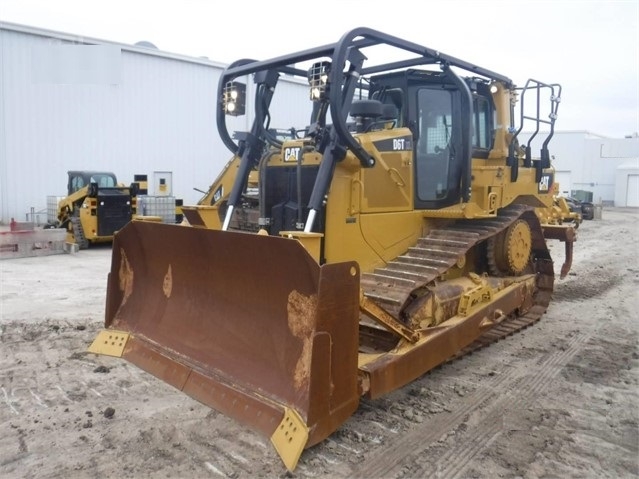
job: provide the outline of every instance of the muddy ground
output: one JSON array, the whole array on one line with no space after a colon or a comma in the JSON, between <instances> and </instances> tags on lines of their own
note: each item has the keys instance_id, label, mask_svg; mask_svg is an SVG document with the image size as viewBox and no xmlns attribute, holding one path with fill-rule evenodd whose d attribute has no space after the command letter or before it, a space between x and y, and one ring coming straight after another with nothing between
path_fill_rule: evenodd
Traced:
<instances>
[{"instance_id":1,"label":"muddy ground","mask_svg":"<svg viewBox=\"0 0 639 479\"><path fill-rule=\"evenodd\" d=\"M110 247L100 247L74 254L0 261L0 478L121 478L284 477L477 478L514 477L639 478L639 297L639 211L631 209L604 209L602 220L585 222L580 228L573 269L569 277L556 283L553 302L543 319L531 328L435 370L411 384L377 401L364 400L356 414L327 440L304 452L294 474L287 473L268 440L189 398L122 360L85 353L103 320L106 276L110 266ZM561 243L551 246L557 274L564 254Z\"/></svg>"}]
</instances>

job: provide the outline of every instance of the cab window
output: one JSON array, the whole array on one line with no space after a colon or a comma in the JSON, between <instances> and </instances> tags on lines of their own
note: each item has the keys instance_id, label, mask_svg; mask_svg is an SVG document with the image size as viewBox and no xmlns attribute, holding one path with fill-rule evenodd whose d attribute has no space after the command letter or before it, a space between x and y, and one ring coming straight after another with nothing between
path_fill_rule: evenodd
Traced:
<instances>
[{"instance_id":1,"label":"cab window","mask_svg":"<svg viewBox=\"0 0 639 479\"><path fill-rule=\"evenodd\" d=\"M94 174L91 178L91 182L93 183L97 183L100 188L114 187L115 186L115 182L113 178L109 175Z\"/></svg>"},{"instance_id":2,"label":"cab window","mask_svg":"<svg viewBox=\"0 0 639 479\"><path fill-rule=\"evenodd\" d=\"M442 199L446 197L448 193L449 162L451 155L451 138L453 129L452 111L453 107L452 94L449 90L425 88L418 91L418 109L419 137L416 147L417 195L420 201L429 201Z\"/></svg>"},{"instance_id":3,"label":"cab window","mask_svg":"<svg viewBox=\"0 0 639 479\"><path fill-rule=\"evenodd\" d=\"M71 190L70 193L74 193L82 188L86 185L82 176L75 176L71 178L70 187Z\"/></svg>"},{"instance_id":4,"label":"cab window","mask_svg":"<svg viewBox=\"0 0 639 479\"><path fill-rule=\"evenodd\" d=\"M475 151L473 156L482 157L481 150L485 150L485 155L492 146L492 110L490 102L486 97L477 95L474 97L473 132L473 147Z\"/></svg>"}]
</instances>

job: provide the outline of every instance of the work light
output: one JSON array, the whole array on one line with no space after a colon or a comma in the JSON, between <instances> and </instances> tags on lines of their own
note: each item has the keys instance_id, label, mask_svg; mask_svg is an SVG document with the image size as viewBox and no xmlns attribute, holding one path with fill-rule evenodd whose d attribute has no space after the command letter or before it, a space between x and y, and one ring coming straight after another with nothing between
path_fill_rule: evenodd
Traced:
<instances>
[{"instance_id":1,"label":"work light","mask_svg":"<svg viewBox=\"0 0 639 479\"><path fill-rule=\"evenodd\" d=\"M226 83L223 93L223 100L225 113L232 116L239 116L245 114L246 88L246 85L240 82L231 81Z\"/></svg>"},{"instance_id":2,"label":"work light","mask_svg":"<svg viewBox=\"0 0 639 479\"><path fill-rule=\"evenodd\" d=\"M313 101L320 101L325 99L328 91L328 81L331 63L328 61L321 61L313 64L308 71L308 79L310 87L310 99Z\"/></svg>"}]
</instances>

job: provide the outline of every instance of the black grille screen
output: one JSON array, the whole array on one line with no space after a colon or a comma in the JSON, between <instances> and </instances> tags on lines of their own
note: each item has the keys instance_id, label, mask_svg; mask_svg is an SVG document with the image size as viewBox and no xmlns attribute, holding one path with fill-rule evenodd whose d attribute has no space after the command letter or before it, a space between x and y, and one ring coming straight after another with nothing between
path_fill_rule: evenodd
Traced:
<instances>
[{"instance_id":1,"label":"black grille screen","mask_svg":"<svg viewBox=\"0 0 639 479\"><path fill-rule=\"evenodd\" d=\"M97 201L98 236L111 236L131 220L132 213L130 196L126 193L118 190L99 190Z\"/></svg>"},{"instance_id":2,"label":"black grille screen","mask_svg":"<svg viewBox=\"0 0 639 479\"><path fill-rule=\"evenodd\" d=\"M265 211L271 218L270 234L275 235L282 231L296 230L296 224L298 220L298 204L297 169L295 165L290 167L271 167L267 169L265 181ZM301 166L301 190L302 222L305 222L308 214L308 204L319 168L318 166ZM318 232L324 232L324 215L322 210L316 219L313 231Z\"/></svg>"}]
</instances>

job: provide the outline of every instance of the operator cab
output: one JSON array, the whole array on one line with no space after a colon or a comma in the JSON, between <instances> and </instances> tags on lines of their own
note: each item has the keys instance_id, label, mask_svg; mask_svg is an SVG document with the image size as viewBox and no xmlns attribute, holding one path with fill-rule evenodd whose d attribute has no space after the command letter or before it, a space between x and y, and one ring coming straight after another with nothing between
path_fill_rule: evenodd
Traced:
<instances>
[{"instance_id":1,"label":"operator cab","mask_svg":"<svg viewBox=\"0 0 639 479\"><path fill-rule=\"evenodd\" d=\"M108 172L86 171L68 171L68 194L69 196L90 184L93 183L97 184L99 188L114 188L117 184L117 180L115 174Z\"/></svg>"},{"instance_id":2,"label":"operator cab","mask_svg":"<svg viewBox=\"0 0 639 479\"><path fill-rule=\"evenodd\" d=\"M411 130L415 139L414 158L415 176L415 207L419 209L436 209L458 203L462 197L462 177L470 162L463 144L464 133L462 129L472 116L472 158L487 158L493 143L494 119L494 105L487 81L476 79L465 79L472 97L472 112L464 99L465 95L445 72L426 71L410 69L405 71L371 77L370 97L398 109L397 126L405 126Z\"/></svg>"}]
</instances>

